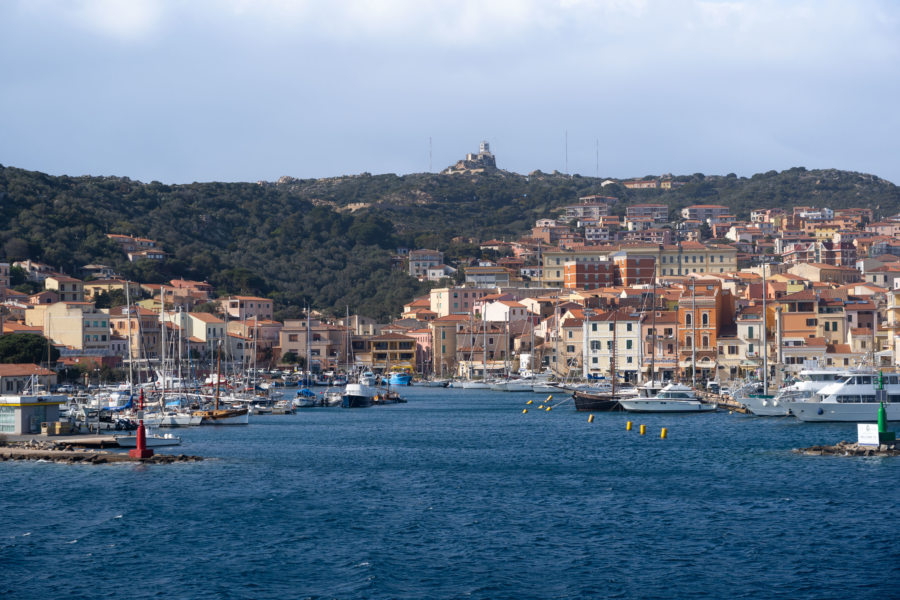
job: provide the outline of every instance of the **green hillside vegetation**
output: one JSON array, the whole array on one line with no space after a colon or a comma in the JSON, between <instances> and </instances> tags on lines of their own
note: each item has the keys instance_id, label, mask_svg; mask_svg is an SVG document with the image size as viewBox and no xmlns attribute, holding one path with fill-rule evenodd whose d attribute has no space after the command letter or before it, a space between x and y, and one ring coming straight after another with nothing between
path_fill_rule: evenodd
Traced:
<instances>
[{"instance_id":1,"label":"green hillside vegetation","mask_svg":"<svg viewBox=\"0 0 900 600\"><path fill-rule=\"evenodd\" d=\"M207 280L222 294L239 293L269 296L275 300L279 318L298 316L305 304L343 315L345 309L383 319L398 314L402 304L429 287L407 276L405 266L391 262L397 248L434 248L444 251L449 259L471 256L477 250L468 239L518 238L528 231L536 219L557 216L561 208L587 194L620 197L619 212L630 202L666 202L674 212L694 202L730 205L738 216L746 216L751 209L776 206L811 205L838 208L870 205L881 214L900 212L900 191L894 184L870 175L833 170L810 171L800 168L749 177L692 175L674 178L686 184L673 190L629 190L617 184L601 187L602 179L535 172L526 176L499 171L483 175L363 175L314 180L284 178L274 183L197 183L181 185L143 183L126 178L53 176L0 165L0 254L7 262L27 257L54 265L73 275L86 263L106 263L131 279L158 284L176 277ZM110 232L156 239L169 255L168 260L131 262L106 236Z\"/></svg>"}]
</instances>

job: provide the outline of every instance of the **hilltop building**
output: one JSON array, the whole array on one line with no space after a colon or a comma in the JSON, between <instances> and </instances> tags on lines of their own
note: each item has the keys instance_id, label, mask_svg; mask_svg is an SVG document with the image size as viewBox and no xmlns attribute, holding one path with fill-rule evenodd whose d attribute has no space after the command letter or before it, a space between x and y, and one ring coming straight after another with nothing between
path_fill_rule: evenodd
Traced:
<instances>
[{"instance_id":1,"label":"hilltop building","mask_svg":"<svg viewBox=\"0 0 900 600\"><path fill-rule=\"evenodd\" d=\"M445 169L441 174L468 174L481 173L487 170L496 169L496 160L494 156L490 151L489 143L485 141L481 141L478 154L468 153L465 159L459 161L454 165Z\"/></svg>"}]
</instances>

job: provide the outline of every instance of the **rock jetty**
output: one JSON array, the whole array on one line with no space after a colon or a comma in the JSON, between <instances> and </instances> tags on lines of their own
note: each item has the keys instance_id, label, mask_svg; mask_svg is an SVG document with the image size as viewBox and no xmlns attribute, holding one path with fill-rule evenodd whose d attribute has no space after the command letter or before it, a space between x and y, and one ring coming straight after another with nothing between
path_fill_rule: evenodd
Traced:
<instances>
[{"instance_id":1,"label":"rock jetty","mask_svg":"<svg viewBox=\"0 0 900 600\"><path fill-rule=\"evenodd\" d=\"M863 445L842 441L834 445L819 445L806 448L793 449L793 453L798 453L810 456L822 456L827 455L838 456L877 457L888 456L900 456L900 445L896 442L876 446L868 445Z\"/></svg>"},{"instance_id":2,"label":"rock jetty","mask_svg":"<svg viewBox=\"0 0 900 600\"><path fill-rule=\"evenodd\" d=\"M151 464L167 464L181 462L196 462L204 459L199 456L160 454L147 458L133 458L126 453L77 450L67 444L61 445L46 441L33 440L26 442L8 443L0 447L0 462L12 460L40 460L70 464L80 463L87 464L107 464L112 463L135 462Z\"/></svg>"}]
</instances>

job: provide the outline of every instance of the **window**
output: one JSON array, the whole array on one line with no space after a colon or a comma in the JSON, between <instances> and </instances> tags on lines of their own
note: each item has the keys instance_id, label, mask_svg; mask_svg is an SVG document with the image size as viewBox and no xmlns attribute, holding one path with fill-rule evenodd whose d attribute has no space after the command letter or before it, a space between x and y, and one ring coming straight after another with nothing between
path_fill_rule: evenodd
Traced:
<instances>
[{"instance_id":1,"label":"window","mask_svg":"<svg viewBox=\"0 0 900 600\"><path fill-rule=\"evenodd\" d=\"M709 314L705 312L701 314L701 324L704 328L705 327L709 325Z\"/></svg>"},{"instance_id":2,"label":"window","mask_svg":"<svg viewBox=\"0 0 900 600\"><path fill-rule=\"evenodd\" d=\"M441 339L444 340L446 339L446 332L447 331L443 330L441 332Z\"/></svg>"},{"instance_id":3,"label":"window","mask_svg":"<svg viewBox=\"0 0 900 600\"><path fill-rule=\"evenodd\" d=\"M288 337L288 341L291 342L297 342L298 340L298 334L289 334Z\"/></svg>"},{"instance_id":4,"label":"window","mask_svg":"<svg viewBox=\"0 0 900 600\"><path fill-rule=\"evenodd\" d=\"M752 326L748 327L748 338L754 338L754 328L755 327Z\"/></svg>"},{"instance_id":5,"label":"window","mask_svg":"<svg viewBox=\"0 0 900 600\"><path fill-rule=\"evenodd\" d=\"M601 342L596 340L594 340L590 342L590 349L593 350L600 350L601 348Z\"/></svg>"},{"instance_id":6,"label":"window","mask_svg":"<svg viewBox=\"0 0 900 600\"><path fill-rule=\"evenodd\" d=\"M598 364L598 356L597 358L596 356L592 358L592 364Z\"/></svg>"},{"instance_id":7,"label":"window","mask_svg":"<svg viewBox=\"0 0 900 600\"><path fill-rule=\"evenodd\" d=\"M701 340L702 342L702 347L704 348L708 348L709 346L709 337L707 336L702 336Z\"/></svg>"},{"instance_id":8,"label":"window","mask_svg":"<svg viewBox=\"0 0 900 600\"><path fill-rule=\"evenodd\" d=\"M573 336L573 331L569 330L571 331L568 331L568 338L570 338L570 340Z\"/></svg>"},{"instance_id":9,"label":"window","mask_svg":"<svg viewBox=\"0 0 900 600\"><path fill-rule=\"evenodd\" d=\"M737 347L732 345L730 346L728 346L728 353L729 355L733 355L737 354Z\"/></svg>"},{"instance_id":10,"label":"window","mask_svg":"<svg viewBox=\"0 0 900 600\"><path fill-rule=\"evenodd\" d=\"M609 331L613 331L614 329L614 323L610 322L608 325L608 329Z\"/></svg>"},{"instance_id":11,"label":"window","mask_svg":"<svg viewBox=\"0 0 900 600\"><path fill-rule=\"evenodd\" d=\"M816 326L817 324L817 319L813 319L806 319L806 325L809 326Z\"/></svg>"},{"instance_id":12,"label":"window","mask_svg":"<svg viewBox=\"0 0 900 600\"><path fill-rule=\"evenodd\" d=\"M612 348L612 341L608 341L606 342L607 350L611 350Z\"/></svg>"},{"instance_id":13,"label":"window","mask_svg":"<svg viewBox=\"0 0 900 600\"><path fill-rule=\"evenodd\" d=\"M597 331L597 325L598 324L594 323L592 325L592 331L595 332Z\"/></svg>"},{"instance_id":14,"label":"window","mask_svg":"<svg viewBox=\"0 0 900 600\"><path fill-rule=\"evenodd\" d=\"M754 344L749 344L748 347L748 353L751 354L755 352L755 348Z\"/></svg>"},{"instance_id":15,"label":"window","mask_svg":"<svg viewBox=\"0 0 900 600\"><path fill-rule=\"evenodd\" d=\"M631 348L632 350L633 342L632 340L626 340L626 349L630 350Z\"/></svg>"},{"instance_id":16,"label":"window","mask_svg":"<svg viewBox=\"0 0 900 600\"><path fill-rule=\"evenodd\" d=\"M567 345L566 350L567 353L574 353L575 349L574 345Z\"/></svg>"},{"instance_id":17,"label":"window","mask_svg":"<svg viewBox=\"0 0 900 600\"><path fill-rule=\"evenodd\" d=\"M692 314L690 313L686 313L685 316L685 324L689 326L692 325Z\"/></svg>"},{"instance_id":18,"label":"window","mask_svg":"<svg viewBox=\"0 0 900 600\"><path fill-rule=\"evenodd\" d=\"M691 346L692 348L692 337L690 336L686 336L685 341L685 346L690 348Z\"/></svg>"},{"instance_id":19,"label":"window","mask_svg":"<svg viewBox=\"0 0 900 600\"><path fill-rule=\"evenodd\" d=\"M631 332L632 330L632 323L627 323L626 327L626 331Z\"/></svg>"}]
</instances>

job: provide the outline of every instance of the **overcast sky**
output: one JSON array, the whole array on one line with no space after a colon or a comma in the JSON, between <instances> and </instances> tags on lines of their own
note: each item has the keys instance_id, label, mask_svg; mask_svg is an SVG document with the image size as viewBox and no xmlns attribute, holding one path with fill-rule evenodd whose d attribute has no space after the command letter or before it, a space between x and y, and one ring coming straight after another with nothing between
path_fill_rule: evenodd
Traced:
<instances>
[{"instance_id":1,"label":"overcast sky","mask_svg":"<svg viewBox=\"0 0 900 600\"><path fill-rule=\"evenodd\" d=\"M626 0L357 0L1 0L0 5L0 163L55 174L117 175L165 182L274 180L283 175L308 178L347 174L439 171L488 140L501 168L525 174L535 169L624 178L649 174L736 173L741 176L798 166L866 171L900 184L900 3L892 0L772 1Z\"/></svg>"}]
</instances>

